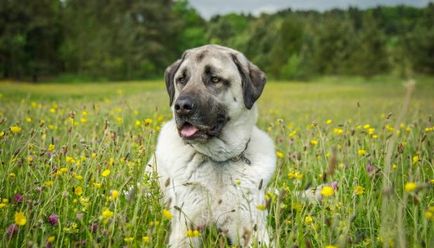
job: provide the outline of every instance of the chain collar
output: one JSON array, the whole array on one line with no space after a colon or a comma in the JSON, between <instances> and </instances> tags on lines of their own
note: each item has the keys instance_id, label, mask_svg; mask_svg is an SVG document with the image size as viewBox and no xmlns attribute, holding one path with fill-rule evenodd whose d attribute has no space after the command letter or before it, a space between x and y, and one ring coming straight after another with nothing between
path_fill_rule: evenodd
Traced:
<instances>
[{"instance_id":1,"label":"chain collar","mask_svg":"<svg viewBox=\"0 0 434 248\"><path fill-rule=\"evenodd\" d=\"M245 151L247 150L250 140L250 138L246 143L244 150L238 155L230 158L226 160L222 161L218 161L204 154L197 151L196 152L207 158L209 160L215 163L220 164L226 163L229 162L236 162L241 161L247 164L247 165L251 165L251 161L245 156Z\"/></svg>"}]
</instances>

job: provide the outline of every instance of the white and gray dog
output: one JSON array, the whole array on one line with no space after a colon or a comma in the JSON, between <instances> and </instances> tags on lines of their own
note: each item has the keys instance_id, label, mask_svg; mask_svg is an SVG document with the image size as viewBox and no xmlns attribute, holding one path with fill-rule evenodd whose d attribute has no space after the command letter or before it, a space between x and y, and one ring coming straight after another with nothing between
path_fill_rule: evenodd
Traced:
<instances>
[{"instance_id":1,"label":"white and gray dog","mask_svg":"<svg viewBox=\"0 0 434 248\"><path fill-rule=\"evenodd\" d=\"M262 93L266 80L264 73L241 53L232 49L215 45L207 45L186 51L179 60L167 68L165 75L166 86L170 99L170 104L174 118L164 125L159 136L155 156L149 164L158 174L160 184L166 203L173 214L169 243L170 247L197 247L201 245L200 238L185 234L190 230L202 231L207 226L214 225L226 236L231 244L247 247L259 244L269 246L270 240L266 225L267 211L263 209L266 203L264 198L265 188L274 172L276 159L273 142L265 133L256 127L257 115L256 101Z\"/></svg>"}]
</instances>

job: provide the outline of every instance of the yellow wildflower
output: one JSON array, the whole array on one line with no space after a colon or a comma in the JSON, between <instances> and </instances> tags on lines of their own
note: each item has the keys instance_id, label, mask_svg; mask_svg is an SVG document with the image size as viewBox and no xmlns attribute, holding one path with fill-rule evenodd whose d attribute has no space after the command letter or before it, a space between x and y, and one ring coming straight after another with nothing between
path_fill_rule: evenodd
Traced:
<instances>
[{"instance_id":1,"label":"yellow wildflower","mask_svg":"<svg viewBox=\"0 0 434 248\"><path fill-rule=\"evenodd\" d=\"M44 186L48 188L49 187L50 187L55 183L53 181L49 180L44 182Z\"/></svg>"},{"instance_id":2,"label":"yellow wildflower","mask_svg":"<svg viewBox=\"0 0 434 248\"><path fill-rule=\"evenodd\" d=\"M135 126L138 127L140 127L141 126L141 122L138 120L135 121Z\"/></svg>"},{"instance_id":3,"label":"yellow wildflower","mask_svg":"<svg viewBox=\"0 0 434 248\"><path fill-rule=\"evenodd\" d=\"M49 236L47 240L48 243L51 243L55 241L55 236Z\"/></svg>"},{"instance_id":4,"label":"yellow wildflower","mask_svg":"<svg viewBox=\"0 0 434 248\"><path fill-rule=\"evenodd\" d=\"M73 173L73 177L77 180L81 181L83 178L82 176L76 173Z\"/></svg>"},{"instance_id":5,"label":"yellow wildflower","mask_svg":"<svg viewBox=\"0 0 434 248\"><path fill-rule=\"evenodd\" d=\"M4 131L0 131L0 138L4 137L5 133Z\"/></svg>"},{"instance_id":6,"label":"yellow wildflower","mask_svg":"<svg viewBox=\"0 0 434 248\"><path fill-rule=\"evenodd\" d=\"M27 117L26 116L25 121L29 123L32 122L32 118L31 117Z\"/></svg>"},{"instance_id":7,"label":"yellow wildflower","mask_svg":"<svg viewBox=\"0 0 434 248\"><path fill-rule=\"evenodd\" d=\"M93 184L94 188L99 189L101 188L102 184L100 183L94 182Z\"/></svg>"},{"instance_id":8,"label":"yellow wildflower","mask_svg":"<svg viewBox=\"0 0 434 248\"><path fill-rule=\"evenodd\" d=\"M111 172L109 169L107 169L102 172L102 176L105 177L109 176Z\"/></svg>"},{"instance_id":9,"label":"yellow wildflower","mask_svg":"<svg viewBox=\"0 0 434 248\"><path fill-rule=\"evenodd\" d=\"M124 241L128 243L133 241L134 239L134 237L126 237L125 236Z\"/></svg>"},{"instance_id":10,"label":"yellow wildflower","mask_svg":"<svg viewBox=\"0 0 434 248\"><path fill-rule=\"evenodd\" d=\"M169 219L169 220L173 218L173 217L172 213L168 210L167 209L163 209L162 213L165 218Z\"/></svg>"},{"instance_id":11,"label":"yellow wildflower","mask_svg":"<svg viewBox=\"0 0 434 248\"><path fill-rule=\"evenodd\" d=\"M144 243L149 243L150 239L149 236L144 236L143 235L142 240Z\"/></svg>"},{"instance_id":12,"label":"yellow wildflower","mask_svg":"<svg viewBox=\"0 0 434 248\"><path fill-rule=\"evenodd\" d=\"M0 209L4 208L8 205L6 203L0 203Z\"/></svg>"},{"instance_id":13,"label":"yellow wildflower","mask_svg":"<svg viewBox=\"0 0 434 248\"><path fill-rule=\"evenodd\" d=\"M412 191L416 190L417 186L417 184L413 182L407 182L404 187L405 191L408 192L414 192Z\"/></svg>"},{"instance_id":14,"label":"yellow wildflower","mask_svg":"<svg viewBox=\"0 0 434 248\"><path fill-rule=\"evenodd\" d=\"M304 220L305 224L309 225L313 223L313 217L309 215L307 216L306 216Z\"/></svg>"},{"instance_id":15,"label":"yellow wildflower","mask_svg":"<svg viewBox=\"0 0 434 248\"><path fill-rule=\"evenodd\" d=\"M75 159L74 158L70 156L66 156L65 160L67 164L68 162L70 164L75 163Z\"/></svg>"},{"instance_id":16,"label":"yellow wildflower","mask_svg":"<svg viewBox=\"0 0 434 248\"><path fill-rule=\"evenodd\" d=\"M364 194L364 189L365 191L364 187L363 187L359 185L358 185L354 188L353 193L356 195L360 195Z\"/></svg>"},{"instance_id":17,"label":"yellow wildflower","mask_svg":"<svg viewBox=\"0 0 434 248\"><path fill-rule=\"evenodd\" d=\"M329 119L324 122L328 125L329 125L333 122L331 121L333 120Z\"/></svg>"},{"instance_id":18,"label":"yellow wildflower","mask_svg":"<svg viewBox=\"0 0 434 248\"><path fill-rule=\"evenodd\" d=\"M17 125L12 126L10 127L10 131L14 134L17 134L21 132L22 130L22 128Z\"/></svg>"},{"instance_id":19,"label":"yellow wildflower","mask_svg":"<svg viewBox=\"0 0 434 248\"><path fill-rule=\"evenodd\" d=\"M192 238L194 237L198 237L200 236L200 232L197 230L187 230L186 233L186 237Z\"/></svg>"},{"instance_id":20,"label":"yellow wildflower","mask_svg":"<svg viewBox=\"0 0 434 248\"><path fill-rule=\"evenodd\" d=\"M392 125L386 124L385 127L387 131L392 132L395 130L394 127L390 126Z\"/></svg>"},{"instance_id":21,"label":"yellow wildflower","mask_svg":"<svg viewBox=\"0 0 434 248\"><path fill-rule=\"evenodd\" d=\"M115 159L112 157L111 157L108 162L108 166L113 166L115 162Z\"/></svg>"},{"instance_id":22,"label":"yellow wildflower","mask_svg":"<svg viewBox=\"0 0 434 248\"><path fill-rule=\"evenodd\" d=\"M418 155L414 155L412 158L412 164L416 164L420 161L420 157Z\"/></svg>"},{"instance_id":23,"label":"yellow wildflower","mask_svg":"<svg viewBox=\"0 0 434 248\"><path fill-rule=\"evenodd\" d=\"M320 194L325 197L329 197L334 195L334 191L333 187L329 186L325 186L321 189Z\"/></svg>"},{"instance_id":24,"label":"yellow wildflower","mask_svg":"<svg viewBox=\"0 0 434 248\"><path fill-rule=\"evenodd\" d=\"M255 207L260 211L265 211L266 210L266 206L264 204L260 204Z\"/></svg>"},{"instance_id":25,"label":"yellow wildflower","mask_svg":"<svg viewBox=\"0 0 434 248\"><path fill-rule=\"evenodd\" d=\"M57 126L55 125L49 124L48 127L48 129L52 130L56 130L57 128Z\"/></svg>"},{"instance_id":26,"label":"yellow wildflower","mask_svg":"<svg viewBox=\"0 0 434 248\"><path fill-rule=\"evenodd\" d=\"M337 248L337 246L333 245L329 245L325 246L325 248Z\"/></svg>"},{"instance_id":27,"label":"yellow wildflower","mask_svg":"<svg viewBox=\"0 0 434 248\"><path fill-rule=\"evenodd\" d=\"M75 186L74 193L74 194L78 196L82 195L83 191L82 187L81 186L77 186L76 188Z\"/></svg>"},{"instance_id":28,"label":"yellow wildflower","mask_svg":"<svg viewBox=\"0 0 434 248\"><path fill-rule=\"evenodd\" d=\"M292 171L288 173L289 180L290 179L294 179L301 180L303 178L303 174L298 171Z\"/></svg>"},{"instance_id":29,"label":"yellow wildflower","mask_svg":"<svg viewBox=\"0 0 434 248\"><path fill-rule=\"evenodd\" d=\"M55 145L53 144L49 144L48 149L46 149L50 152L53 152L55 149Z\"/></svg>"},{"instance_id":30,"label":"yellow wildflower","mask_svg":"<svg viewBox=\"0 0 434 248\"><path fill-rule=\"evenodd\" d=\"M26 217L23 212L16 212L15 215L15 222L16 224L21 226L25 225L27 221L26 218Z\"/></svg>"},{"instance_id":31,"label":"yellow wildflower","mask_svg":"<svg viewBox=\"0 0 434 248\"><path fill-rule=\"evenodd\" d=\"M365 129L369 129L371 127L370 124L366 124L362 127Z\"/></svg>"},{"instance_id":32,"label":"yellow wildflower","mask_svg":"<svg viewBox=\"0 0 434 248\"><path fill-rule=\"evenodd\" d=\"M339 128L334 128L333 130L334 134L338 135L342 135L343 133L343 129Z\"/></svg>"},{"instance_id":33,"label":"yellow wildflower","mask_svg":"<svg viewBox=\"0 0 434 248\"><path fill-rule=\"evenodd\" d=\"M112 190L111 193L111 198L112 200L116 200L119 196L119 191L115 190Z\"/></svg>"},{"instance_id":34,"label":"yellow wildflower","mask_svg":"<svg viewBox=\"0 0 434 248\"><path fill-rule=\"evenodd\" d=\"M281 159L284 158L284 153L280 151L276 151L276 156Z\"/></svg>"},{"instance_id":35,"label":"yellow wildflower","mask_svg":"<svg viewBox=\"0 0 434 248\"><path fill-rule=\"evenodd\" d=\"M425 211L424 215L427 220L434 220L434 213L428 210L426 211Z\"/></svg>"},{"instance_id":36,"label":"yellow wildflower","mask_svg":"<svg viewBox=\"0 0 434 248\"><path fill-rule=\"evenodd\" d=\"M123 122L123 118L119 116L117 118L116 116L116 120L118 124L122 124Z\"/></svg>"},{"instance_id":37,"label":"yellow wildflower","mask_svg":"<svg viewBox=\"0 0 434 248\"><path fill-rule=\"evenodd\" d=\"M113 216L113 212L108 209L104 209L106 210L103 210L102 215L103 218L107 220L108 219L109 219Z\"/></svg>"},{"instance_id":38,"label":"yellow wildflower","mask_svg":"<svg viewBox=\"0 0 434 248\"><path fill-rule=\"evenodd\" d=\"M312 139L310 142L311 145L314 146L318 144L318 141L316 139Z\"/></svg>"},{"instance_id":39,"label":"yellow wildflower","mask_svg":"<svg viewBox=\"0 0 434 248\"><path fill-rule=\"evenodd\" d=\"M358 155L361 156L365 156L367 152L365 151L367 150L361 149L358 150Z\"/></svg>"},{"instance_id":40,"label":"yellow wildflower","mask_svg":"<svg viewBox=\"0 0 434 248\"><path fill-rule=\"evenodd\" d=\"M151 125L153 121L151 120L153 119L147 118L144 120L144 125L147 126Z\"/></svg>"},{"instance_id":41,"label":"yellow wildflower","mask_svg":"<svg viewBox=\"0 0 434 248\"><path fill-rule=\"evenodd\" d=\"M66 167L62 167L58 169L56 173L56 175L60 175L64 174L68 172L68 169Z\"/></svg>"},{"instance_id":42,"label":"yellow wildflower","mask_svg":"<svg viewBox=\"0 0 434 248\"><path fill-rule=\"evenodd\" d=\"M158 221L150 221L149 224L149 226L157 226L161 223Z\"/></svg>"}]
</instances>

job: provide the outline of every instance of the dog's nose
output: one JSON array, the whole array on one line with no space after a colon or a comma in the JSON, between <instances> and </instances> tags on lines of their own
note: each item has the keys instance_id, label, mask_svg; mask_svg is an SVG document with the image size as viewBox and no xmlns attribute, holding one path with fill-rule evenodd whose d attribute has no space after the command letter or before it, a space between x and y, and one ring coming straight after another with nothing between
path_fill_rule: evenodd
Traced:
<instances>
[{"instance_id":1,"label":"dog's nose","mask_svg":"<svg viewBox=\"0 0 434 248\"><path fill-rule=\"evenodd\" d=\"M175 103L175 109L176 113L182 115L186 115L191 114L194 110L195 105L193 101L192 97L188 96L182 96L178 98Z\"/></svg>"}]
</instances>

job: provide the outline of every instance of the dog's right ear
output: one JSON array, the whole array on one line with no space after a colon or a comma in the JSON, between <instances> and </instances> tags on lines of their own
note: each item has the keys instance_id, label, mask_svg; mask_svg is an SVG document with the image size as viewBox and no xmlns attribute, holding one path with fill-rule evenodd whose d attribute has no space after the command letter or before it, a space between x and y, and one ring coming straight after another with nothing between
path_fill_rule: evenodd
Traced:
<instances>
[{"instance_id":1,"label":"dog's right ear","mask_svg":"<svg viewBox=\"0 0 434 248\"><path fill-rule=\"evenodd\" d=\"M166 87L169 97L169 106L173 105L172 104L175 92L174 77L174 76L182 62L182 59L178 59L178 60L168 67L166 68L164 76L165 80Z\"/></svg>"},{"instance_id":2,"label":"dog's right ear","mask_svg":"<svg viewBox=\"0 0 434 248\"><path fill-rule=\"evenodd\" d=\"M187 50L186 52L184 52L181 58L176 61L171 65L166 68L164 76L165 78L166 88L169 95L169 106L171 106L172 105L175 92L175 86L174 77L180 66L184 60L187 54Z\"/></svg>"}]
</instances>

